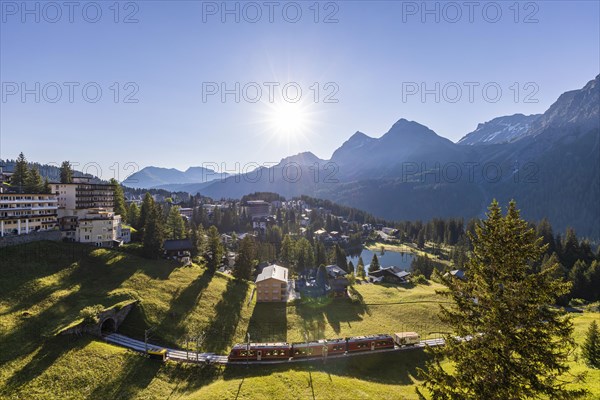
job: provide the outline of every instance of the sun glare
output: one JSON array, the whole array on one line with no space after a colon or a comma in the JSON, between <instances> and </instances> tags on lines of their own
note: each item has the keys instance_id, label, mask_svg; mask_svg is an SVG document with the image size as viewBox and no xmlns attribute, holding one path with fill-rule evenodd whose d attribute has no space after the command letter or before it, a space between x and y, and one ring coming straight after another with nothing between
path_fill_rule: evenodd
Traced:
<instances>
[{"instance_id":1,"label":"sun glare","mask_svg":"<svg viewBox=\"0 0 600 400\"><path fill-rule=\"evenodd\" d=\"M273 106L269 112L269 123L271 130L278 134L285 135L294 135L303 133L307 127L309 116L300 103L289 103L285 102Z\"/></svg>"}]
</instances>

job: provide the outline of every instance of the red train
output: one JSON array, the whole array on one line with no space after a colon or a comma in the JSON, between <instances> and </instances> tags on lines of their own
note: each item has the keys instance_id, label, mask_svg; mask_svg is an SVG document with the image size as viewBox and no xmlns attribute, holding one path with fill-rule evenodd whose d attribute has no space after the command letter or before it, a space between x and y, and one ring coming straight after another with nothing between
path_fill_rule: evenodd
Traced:
<instances>
[{"instance_id":1,"label":"red train","mask_svg":"<svg viewBox=\"0 0 600 400\"><path fill-rule=\"evenodd\" d=\"M394 348L396 343L400 346L414 344L418 343L420 337L415 333L410 333L412 338L410 342L396 340L390 335L382 334L334 339L324 339L310 342L294 343L290 344L285 342L277 343L262 343L236 344L232 349L228 357L229 361L252 361L281 360L293 358L321 358L330 355L381 350ZM397 340L400 337L405 338L407 333L394 335Z\"/></svg>"}]
</instances>

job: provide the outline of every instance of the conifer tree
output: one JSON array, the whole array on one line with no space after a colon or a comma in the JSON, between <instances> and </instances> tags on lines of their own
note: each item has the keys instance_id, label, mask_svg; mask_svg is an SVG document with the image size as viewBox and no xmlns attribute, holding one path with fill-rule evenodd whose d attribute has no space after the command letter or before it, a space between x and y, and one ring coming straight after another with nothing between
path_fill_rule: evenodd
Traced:
<instances>
[{"instance_id":1,"label":"conifer tree","mask_svg":"<svg viewBox=\"0 0 600 400\"><path fill-rule=\"evenodd\" d=\"M376 254L373 254L373 257L370 265L369 266L369 273L371 273L379 270L380 268L380 266L378 258Z\"/></svg>"},{"instance_id":2,"label":"conifer tree","mask_svg":"<svg viewBox=\"0 0 600 400\"><path fill-rule=\"evenodd\" d=\"M208 233L208 242L207 246L208 256L208 261L207 265L209 270L213 272L216 271L221 264L221 262L224 252L224 250L219 233L216 227L214 225L209 228Z\"/></svg>"},{"instance_id":3,"label":"conifer tree","mask_svg":"<svg viewBox=\"0 0 600 400\"><path fill-rule=\"evenodd\" d=\"M250 235L246 235L241 241L239 250L236 259L236 263L234 272L234 276L239 279L243 279L250 280L254 269L258 262L256 258L256 246L254 237Z\"/></svg>"},{"instance_id":4,"label":"conifer tree","mask_svg":"<svg viewBox=\"0 0 600 400\"><path fill-rule=\"evenodd\" d=\"M363 260L361 256L360 255L358 260L357 267L357 277L364 279L366 275L365 270L365 268Z\"/></svg>"},{"instance_id":5,"label":"conifer tree","mask_svg":"<svg viewBox=\"0 0 600 400\"><path fill-rule=\"evenodd\" d=\"M557 265L535 272L533 265L546 250L532 228L521 218L514 202L510 203L507 214L503 216L497 202L493 201L487 214L487 218L471 237L474 248L466 267L465 280L436 274L448 289L442 293L453 300L454 306L441 306L440 319L454 332L445 336L445 345L429 349L435 358L427 364L427 370L419 370L425 380L424 385L435 399L477 399L498 400L547 397L557 399L573 398L583 393L567 388L562 377L568 370L567 359L574 345L572 337L572 323L558 310L552 307L558 297L567 293L570 285L553 277ZM441 363L445 357L452 365L452 372L448 371ZM456 336L470 339L460 341Z\"/></svg>"},{"instance_id":6,"label":"conifer tree","mask_svg":"<svg viewBox=\"0 0 600 400\"><path fill-rule=\"evenodd\" d=\"M126 207L123 189L117 180L111 177L110 183L113 187L113 200L114 198L113 205L113 210L115 214L120 215L123 221L128 221L129 223L127 212L128 211Z\"/></svg>"},{"instance_id":7,"label":"conifer tree","mask_svg":"<svg viewBox=\"0 0 600 400\"><path fill-rule=\"evenodd\" d=\"M594 319L590 325L587 332L585 341L582 347L582 354L588 365L593 368L600 368L600 335L597 323Z\"/></svg>"},{"instance_id":8,"label":"conifer tree","mask_svg":"<svg viewBox=\"0 0 600 400\"><path fill-rule=\"evenodd\" d=\"M167 229L167 235L169 239L182 239L186 237L185 221L184 220L180 213L180 208L177 206L172 206L169 211L167 218L166 231Z\"/></svg>"},{"instance_id":9,"label":"conifer tree","mask_svg":"<svg viewBox=\"0 0 600 400\"><path fill-rule=\"evenodd\" d=\"M159 258L162 254L162 246L164 239L164 229L159 207L155 204L153 204L147 216L144 228L143 251L145 257L154 259Z\"/></svg>"},{"instance_id":10,"label":"conifer tree","mask_svg":"<svg viewBox=\"0 0 600 400\"><path fill-rule=\"evenodd\" d=\"M44 184L38 169L36 167L32 167L28 172L27 176L25 180L24 191L26 193L41 193L44 189Z\"/></svg>"},{"instance_id":11,"label":"conifer tree","mask_svg":"<svg viewBox=\"0 0 600 400\"><path fill-rule=\"evenodd\" d=\"M73 171L71 165L69 161L63 161L60 168L60 182L64 184L73 182Z\"/></svg>"},{"instance_id":12,"label":"conifer tree","mask_svg":"<svg viewBox=\"0 0 600 400\"><path fill-rule=\"evenodd\" d=\"M13 174L11 177L11 186L15 188L19 193L23 192L27 183L29 174L29 170L27 161L22 151L17 158Z\"/></svg>"}]
</instances>

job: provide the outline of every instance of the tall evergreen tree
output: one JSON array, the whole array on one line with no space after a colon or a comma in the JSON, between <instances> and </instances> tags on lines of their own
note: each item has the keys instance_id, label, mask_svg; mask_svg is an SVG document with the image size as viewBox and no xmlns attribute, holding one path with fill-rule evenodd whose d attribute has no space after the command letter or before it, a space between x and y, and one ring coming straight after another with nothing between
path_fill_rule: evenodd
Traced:
<instances>
[{"instance_id":1,"label":"tall evergreen tree","mask_svg":"<svg viewBox=\"0 0 600 400\"><path fill-rule=\"evenodd\" d=\"M335 263L338 267L342 269L348 273L349 272L346 254L344 250L338 245L340 244L336 244L335 247L335 256L336 258Z\"/></svg>"},{"instance_id":2,"label":"tall evergreen tree","mask_svg":"<svg viewBox=\"0 0 600 400\"><path fill-rule=\"evenodd\" d=\"M63 161L60 168L60 182L63 183L72 183L73 181L73 170L71 165L69 161Z\"/></svg>"},{"instance_id":3,"label":"tall evergreen tree","mask_svg":"<svg viewBox=\"0 0 600 400\"><path fill-rule=\"evenodd\" d=\"M114 199L113 210L116 214L121 216L122 220L129 222L127 212L128 211L126 206L123 189L117 180L111 177L110 182L113 188L113 193Z\"/></svg>"},{"instance_id":4,"label":"tall evergreen tree","mask_svg":"<svg viewBox=\"0 0 600 400\"><path fill-rule=\"evenodd\" d=\"M162 254L162 246L164 239L164 229L159 209L157 205L153 204L147 216L144 228L143 251L145 257L154 259L159 258Z\"/></svg>"},{"instance_id":5,"label":"tall evergreen tree","mask_svg":"<svg viewBox=\"0 0 600 400\"><path fill-rule=\"evenodd\" d=\"M180 208L177 206L172 206L169 211L167 218L166 231L167 229L167 236L171 239L182 239L186 237L185 221L184 220L180 213Z\"/></svg>"},{"instance_id":6,"label":"tall evergreen tree","mask_svg":"<svg viewBox=\"0 0 600 400\"><path fill-rule=\"evenodd\" d=\"M45 178L44 179L43 189L42 193L46 194L50 194L52 193L52 189L49 181L47 177Z\"/></svg>"},{"instance_id":7,"label":"tall evergreen tree","mask_svg":"<svg viewBox=\"0 0 600 400\"><path fill-rule=\"evenodd\" d=\"M132 202L129 207L127 213L127 222L135 229L140 229L140 210L136 203Z\"/></svg>"},{"instance_id":8,"label":"tall evergreen tree","mask_svg":"<svg viewBox=\"0 0 600 400\"><path fill-rule=\"evenodd\" d=\"M370 265L369 266L369 273L371 273L379 270L380 268L380 266L378 258L376 254L373 254L373 257Z\"/></svg>"},{"instance_id":9,"label":"tall evergreen tree","mask_svg":"<svg viewBox=\"0 0 600 400\"><path fill-rule=\"evenodd\" d=\"M141 229L141 235L143 239L143 237L147 218L154 206L154 200L152 196L149 192L146 192L142 204L140 212L140 216L138 224Z\"/></svg>"},{"instance_id":10,"label":"tall evergreen tree","mask_svg":"<svg viewBox=\"0 0 600 400\"><path fill-rule=\"evenodd\" d=\"M209 270L213 272L217 270L221 264L222 259L224 252L224 250L219 233L216 227L214 225L209 228L208 233L208 241L207 245L208 259L207 266Z\"/></svg>"},{"instance_id":11,"label":"tall evergreen tree","mask_svg":"<svg viewBox=\"0 0 600 400\"><path fill-rule=\"evenodd\" d=\"M364 279L366 275L365 270L365 268L363 260L361 256L360 255L358 260L357 267L357 277Z\"/></svg>"},{"instance_id":12,"label":"tall evergreen tree","mask_svg":"<svg viewBox=\"0 0 600 400\"><path fill-rule=\"evenodd\" d=\"M256 246L254 238L252 235L246 235L241 241L240 246L236 260L234 275L236 278L250 280L254 269L258 262L256 258Z\"/></svg>"},{"instance_id":13,"label":"tall evergreen tree","mask_svg":"<svg viewBox=\"0 0 600 400\"><path fill-rule=\"evenodd\" d=\"M473 237L474 250L468 261L465 280L454 279L450 276L436 276L450 289L443 293L454 301L453 307L441 306L440 320L449 325L454 332L445 336L445 346L430 349L434 356L433 361L427 363L427 371L419 370L425 380L424 385L436 399L477 399L496 400L546 397L558 399L574 398L583 392L568 389L560 379L568 370L567 357L574 344L572 337L572 322L552 307L557 297L569 292L569 284L553 279L553 268L547 268L539 272L534 271L533 264L539 260L546 248L525 221L521 219L515 203L511 202L504 218L498 203L493 201L482 227L478 226ZM441 363L444 358L453 364L452 372L448 372ZM460 340L454 337L470 337L470 340Z\"/></svg>"},{"instance_id":14,"label":"tall evergreen tree","mask_svg":"<svg viewBox=\"0 0 600 400\"><path fill-rule=\"evenodd\" d=\"M44 189L44 184L38 169L36 167L32 167L28 172L27 176L25 180L24 191L26 193L42 193Z\"/></svg>"},{"instance_id":15,"label":"tall evergreen tree","mask_svg":"<svg viewBox=\"0 0 600 400\"><path fill-rule=\"evenodd\" d=\"M325 288L328 282L328 277L326 268L324 265L320 265L318 269L317 268L316 280L316 284L321 288Z\"/></svg>"},{"instance_id":16,"label":"tall evergreen tree","mask_svg":"<svg viewBox=\"0 0 600 400\"><path fill-rule=\"evenodd\" d=\"M587 332L585 341L582 347L582 354L586 362L590 367L595 368L600 368L600 335L597 322L594 320L590 325Z\"/></svg>"},{"instance_id":17,"label":"tall evergreen tree","mask_svg":"<svg viewBox=\"0 0 600 400\"><path fill-rule=\"evenodd\" d=\"M15 188L19 193L23 192L27 183L29 174L29 170L27 161L22 151L17 158L13 174L11 177L11 186Z\"/></svg>"},{"instance_id":18,"label":"tall evergreen tree","mask_svg":"<svg viewBox=\"0 0 600 400\"><path fill-rule=\"evenodd\" d=\"M295 246L289 235L285 235L282 242L281 253L280 259L283 265L288 268L291 268L295 260Z\"/></svg>"}]
</instances>

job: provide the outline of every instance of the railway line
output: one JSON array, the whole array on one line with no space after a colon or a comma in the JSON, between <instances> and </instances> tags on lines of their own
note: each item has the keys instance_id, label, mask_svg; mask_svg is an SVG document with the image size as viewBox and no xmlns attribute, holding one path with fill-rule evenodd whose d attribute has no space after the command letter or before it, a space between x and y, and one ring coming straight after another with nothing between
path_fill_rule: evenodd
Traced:
<instances>
[{"instance_id":1,"label":"railway line","mask_svg":"<svg viewBox=\"0 0 600 400\"><path fill-rule=\"evenodd\" d=\"M178 362L213 364L223 365L228 364L236 365L257 364L281 364L288 363L307 362L328 359L336 359L359 356L367 354L402 351L406 351L418 348L423 348L427 346L439 346L444 345L444 339L432 339L422 340L418 343L414 345L401 347L396 345L393 348L351 353L329 355L325 357L305 358L296 358L273 360L263 360L259 361L255 360L230 362L227 355L218 355L214 353L200 353L178 349L173 349L153 344L146 345L143 341L137 340L117 333L114 333L103 336L106 342L146 354L146 350L166 350L166 355L167 359Z\"/></svg>"}]
</instances>

